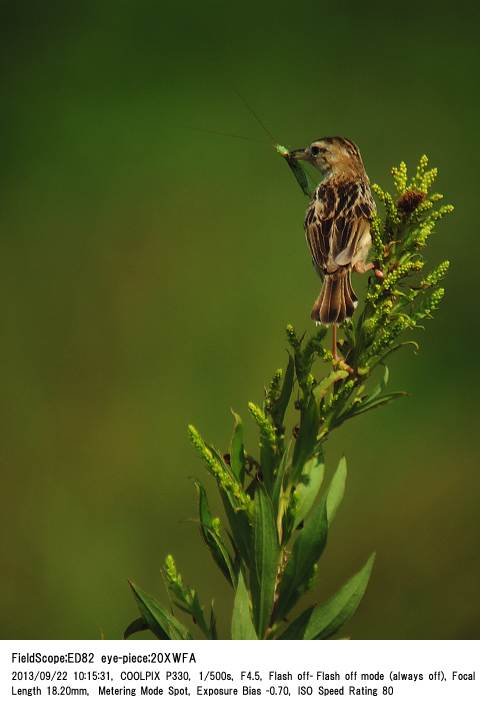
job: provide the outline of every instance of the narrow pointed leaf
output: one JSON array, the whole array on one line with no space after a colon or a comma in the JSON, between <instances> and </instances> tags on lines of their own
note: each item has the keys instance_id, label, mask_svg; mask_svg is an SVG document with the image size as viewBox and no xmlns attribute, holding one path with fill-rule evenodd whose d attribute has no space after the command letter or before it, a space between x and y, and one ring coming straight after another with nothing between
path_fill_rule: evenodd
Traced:
<instances>
[{"instance_id":1,"label":"narrow pointed leaf","mask_svg":"<svg viewBox=\"0 0 480 709\"><path fill-rule=\"evenodd\" d=\"M382 380L381 387L381 391L383 392L387 386L389 381L389 369L385 364L384 366L384 374Z\"/></svg>"},{"instance_id":2,"label":"narrow pointed leaf","mask_svg":"<svg viewBox=\"0 0 480 709\"><path fill-rule=\"evenodd\" d=\"M315 608L311 615L304 634L304 639L324 639L332 636L353 616L365 592L371 573L376 554L372 554L362 569L356 574L333 596L323 604Z\"/></svg>"},{"instance_id":3,"label":"narrow pointed leaf","mask_svg":"<svg viewBox=\"0 0 480 709\"><path fill-rule=\"evenodd\" d=\"M294 515L294 527L297 527L306 517L310 511L320 490L324 478L325 470L325 464L322 450L320 453L306 462L302 470L300 481L295 491L296 505Z\"/></svg>"},{"instance_id":4,"label":"narrow pointed leaf","mask_svg":"<svg viewBox=\"0 0 480 709\"><path fill-rule=\"evenodd\" d=\"M210 639L214 640L218 640L216 617L214 607L214 603L212 599L211 605L210 618L209 629L209 633Z\"/></svg>"},{"instance_id":5,"label":"narrow pointed leaf","mask_svg":"<svg viewBox=\"0 0 480 709\"><path fill-rule=\"evenodd\" d=\"M284 630L278 638L280 640L302 640L307 626L315 606L311 606L294 619Z\"/></svg>"},{"instance_id":6,"label":"narrow pointed leaf","mask_svg":"<svg viewBox=\"0 0 480 709\"><path fill-rule=\"evenodd\" d=\"M264 434L260 434L260 464L264 483L268 490L271 491L274 483L274 472L276 461L276 456L275 451L272 447L270 441L266 438Z\"/></svg>"},{"instance_id":7,"label":"narrow pointed leaf","mask_svg":"<svg viewBox=\"0 0 480 709\"><path fill-rule=\"evenodd\" d=\"M377 358L375 358L369 362L371 369L379 365L379 364L383 364L385 359L391 354L405 346L412 346L416 353L420 349L419 344L415 341L404 341L395 345L383 353Z\"/></svg>"},{"instance_id":8,"label":"narrow pointed leaf","mask_svg":"<svg viewBox=\"0 0 480 709\"><path fill-rule=\"evenodd\" d=\"M195 590L194 593L192 603L189 612L197 625L206 637L209 638L210 634L210 629L209 625L206 620L204 615L203 608L200 603L197 592Z\"/></svg>"},{"instance_id":9,"label":"narrow pointed leaf","mask_svg":"<svg viewBox=\"0 0 480 709\"><path fill-rule=\"evenodd\" d=\"M280 395L273 407L272 416L276 426L279 427L283 425L284 416L290 400L293 388L294 378L294 362L293 357L289 354L289 359L285 373L282 387Z\"/></svg>"},{"instance_id":10,"label":"narrow pointed leaf","mask_svg":"<svg viewBox=\"0 0 480 709\"><path fill-rule=\"evenodd\" d=\"M349 413L349 418L355 416L383 405L387 404L391 401L408 395L408 392L399 391L401 392L393 392L369 401L363 404L354 405L353 409Z\"/></svg>"},{"instance_id":11,"label":"narrow pointed leaf","mask_svg":"<svg viewBox=\"0 0 480 709\"><path fill-rule=\"evenodd\" d=\"M317 437L320 420L319 408L314 396L310 395L306 401L304 407L301 412L300 427L295 444L293 456L293 463L292 480L296 483L306 462L312 455L317 441Z\"/></svg>"},{"instance_id":12,"label":"narrow pointed leaf","mask_svg":"<svg viewBox=\"0 0 480 709\"><path fill-rule=\"evenodd\" d=\"M214 526L212 516L209 509L207 496L205 490L200 482L196 481L195 483L199 496L199 508L200 526L203 538L208 547L215 562L228 582L233 586L235 585L235 576L232 561L229 553L222 539L217 532Z\"/></svg>"},{"instance_id":13,"label":"narrow pointed leaf","mask_svg":"<svg viewBox=\"0 0 480 709\"><path fill-rule=\"evenodd\" d=\"M218 566L228 583L234 586L235 582L235 574L233 568L233 562L222 540L211 530L207 528L205 535L212 557L216 562Z\"/></svg>"},{"instance_id":14,"label":"narrow pointed leaf","mask_svg":"<svg viewBox=\"0 0 480 709\"><path fill-rule=\"evenodd\" d=\"M193 639L187 628L171 614L164 610L155 599L140 589L137 585L130 581L130 585L141 614L150 629L157 638L167 640L182 640Z\"/></svg>"},{"instance_id":15,"label":"narrow pointed leaf","mask_svg":"<svg viewBox=\"0 0 480 709\"><path fill-rule=\"evenodd\" d=\"M344 495L347 472L347 465L346 458L342 456L330 484L327 495L327 510L328 524L331 524Z\"/></svg>"},{"instance_id":16,"label":"narrow pointed leaf","mask_svg":"<svg viewBox=\"0 0 480 709\"><path fill-rule=\"evenodd\" d=\"M394 400L408 395L408 392L391 392L393 393L378 397L375 400L364 403L359 402L353 403L351 407L348 409L332 422L331 429L338 427L347 420L368 411L387 404Z\"/></svg>"},{"instance_id":17,"label":"narrow pointed leaf","mask_svg":"<svg viewBox=\"0 0 480 709\"><path fill-rule=\"evenodd\" d=\"M240 570L238 577L238 582L234 602L231 630L231 636L233 640L254 640L258 639L252 619L249 594L244 581L243 575Z\"/></svg>"},{"instance_id":18,"label":"narrow pointed leaf","mask_svg":"<svg viewBox=\"0 0 480 709\"><path fill-rule=\"evenodd\" d=\"M270 622L274 600L274 595L279 557L279 549L276 525L271 501L263 487L259 486L255 498L255 514L253 532L253 542L254 554L252 562L251 584L253 601L255 624L259 638L263 638Z\"/></svg>"},{"instance_id":19,"label":"narrow pointed leaf","mask_svg":"<svg viewBox=\"0 0 480 709\"><path fill-rule=\"evenodd\" d=\"M239 555L248 563L251 555L250 551L251 547L251 529L248 518L245 512L241 510L237 511L233 508L227 495L222 491L220 491L221 496L225 511L230 527L232 535L231 538L234 546L238 551Z\"/></svg>"},{"instance_id":20,"label":"narrow pointed leaf","mask_svg":"<svg viewBox=\"0 0 480 709\"><path fill-rule=\"evenodd\" d=\"M384 391L388 384L389 378L389 370L387 366L383 364L384 372L382 377L369 396L364 399L361 405L362 406L371 402L378 398ZM356 393L359 394L359 392Z\"/></svg>"},{"instance_id":21,"label":"narrow pointed leaf","mask_svg":"<svg viewBox=\"0 0 480 709\"><path fill-rule=\"evenodd\" d=\"M230 446L230 466L236 478L243 484L245 477L245 454L243 440L243 424L241 419L232 409L232 413L234 418L234 429Z\"/></svg>"},{"instance_id":22,"label":"narrow pointed leaf","mask_svg":"<svg viewBox=\"0 0 480 709\"><path fill-rule=\"evenodd\" d=\"M279 504L283 489L283 482L290 463L291 441L289 443L283 454L277 469L274 482L274 486L272 492L272 502L274 511L274 515L278 513Z\"/></svg>"},{"instance_id":23,"label":"narrow pointed leaf","mask_svg":"<svg viewBox=\"0 0 480 709\"><path fill-rule=\"evenodd\" d=\"M140 617L131 622L124 632L123 636L125 640L129 638L133 634L144 631L150 629L143 617Z\"/></svg>"},{"instance_id":24,"label":"narrow pointed leaf","mask_svg":"<svg viewBox=\"0 0 480 709\"><path fill-rule=\"evenodd\" d=\"M279 588L279 601L275 613L275 619L282 618L293 606L300 596L307 588L315 568L315 565L320 557L326 545L328 529L327 506L326 497L313 509L304 526L297 536Z\"/></svg>"}]
</instances>

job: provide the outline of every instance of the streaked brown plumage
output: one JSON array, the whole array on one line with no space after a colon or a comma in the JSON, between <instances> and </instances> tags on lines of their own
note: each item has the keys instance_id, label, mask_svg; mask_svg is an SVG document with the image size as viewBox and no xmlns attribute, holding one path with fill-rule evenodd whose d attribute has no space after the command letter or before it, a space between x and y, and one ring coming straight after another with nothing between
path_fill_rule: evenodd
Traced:
<instances>
[{"instance_id":1,"label":"streaked brown plumage","mask_svg":"<svg viewBox=\"0 0 480 709\"><path fill-rule=\"evenodd\" d=\"M317 322L327 324L338 324L352 316L357 304L357 298L351 286L351 270L364 273L373 266L366 262L371 243L370 221L375 210L375 206L361 156L357 146L349 140L341 137L327 137L315 141L307 148L291 152L293 159L307 160L322 173L323 178L315 190L305 218L305 232L315 268L323 280L322 290L314 304L311 316Z\"/></svg>"}]
</instances>

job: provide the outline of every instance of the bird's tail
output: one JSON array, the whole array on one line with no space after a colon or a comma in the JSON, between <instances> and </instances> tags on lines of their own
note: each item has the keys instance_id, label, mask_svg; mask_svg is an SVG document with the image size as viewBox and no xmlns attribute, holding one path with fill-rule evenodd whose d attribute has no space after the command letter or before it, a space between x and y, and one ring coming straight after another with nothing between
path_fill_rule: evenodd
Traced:
<instances>
[{"instance_id":1,"label":"bird's tail","mask_svg":"<svg viewBox=\"0 0 480 709\"><path fill-rule=\"evenodd\" d=\"M356 307L358 302L357 297L351 285L351 273L350 268L339 268L336 272L325 275L321 292L314 304L311 315L312 319L323 324L340 323L352 316Z\"/></svg>"}]
</instances>

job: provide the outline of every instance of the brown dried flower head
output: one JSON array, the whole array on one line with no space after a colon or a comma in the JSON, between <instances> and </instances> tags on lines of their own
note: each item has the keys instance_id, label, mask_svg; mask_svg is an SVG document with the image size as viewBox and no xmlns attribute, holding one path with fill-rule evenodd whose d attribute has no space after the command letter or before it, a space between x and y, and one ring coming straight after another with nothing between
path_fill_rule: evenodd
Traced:
<instances>
[{"instance_id":1,"label":"brown dried flower head","mask_svg":"<svg viewBox=\"0 0 480 709\"><path fill-rule=\"evenodd\" d=\"M397 208L405 214L410 214L424 201L426 197L426 193L419 190L413 189L408 189L400 196L397 202Z\"/></svg>"}]
</instances>

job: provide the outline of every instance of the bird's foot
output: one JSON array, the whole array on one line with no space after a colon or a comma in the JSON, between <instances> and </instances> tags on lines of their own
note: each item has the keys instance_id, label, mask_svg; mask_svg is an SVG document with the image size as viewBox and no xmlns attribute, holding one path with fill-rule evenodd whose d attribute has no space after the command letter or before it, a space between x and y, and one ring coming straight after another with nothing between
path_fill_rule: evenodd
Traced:
<instances>
[{"instance_id":1,"label":"bird's foot","mask_svg":"<svg viewBox=\"0 0 480 709\"><path fill-rule=\"evenodd\" d=\"M353 269L356 273L360 274L364 274L368 272L369 271L374 269L374 265L373 262L368 263L364 263L360 261L358 261L353 265Z\"/></svg>"},{"instance_id":2,"label":"bird's foot","mask_svg":"<svg viewBox=\"0 0 480 709\"><path fill-rule=\"evenodd\" d=\"M349 374L354 374L354 369L343 359L337 355L334 359L333 357L332 365L334 369L340 369L345 371Z\"/></svg>"}]
</instances>

